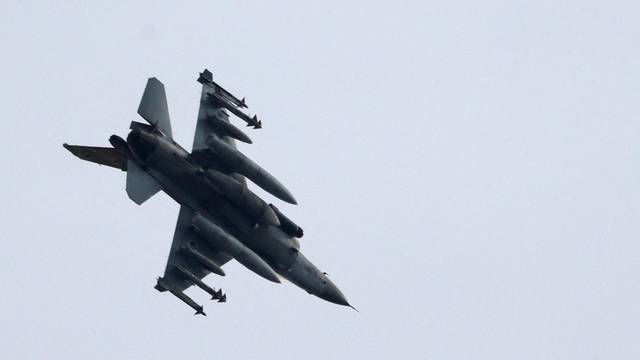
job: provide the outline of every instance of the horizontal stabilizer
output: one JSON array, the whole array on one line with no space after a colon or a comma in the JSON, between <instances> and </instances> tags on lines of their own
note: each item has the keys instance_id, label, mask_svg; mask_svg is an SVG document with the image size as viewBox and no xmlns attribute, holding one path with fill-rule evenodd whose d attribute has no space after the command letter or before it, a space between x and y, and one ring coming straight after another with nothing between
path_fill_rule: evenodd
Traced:
<instances>
[{"instance_id":1,"label":"horizontal stabilizer","mask_svg":"<svg viewBox=\"0 0 640 360\"><path fill-rule=\"evenodd\" d=\"M157 193L161 188L157 181L136 164L133 160L129 160L127 164L127 169L126 190L129 197L132 200L137 204L140 205Z\"/></svg>"},{"instance_id":2,"label":"horizontal stabilizer","mask_svg":"<svg viewBox=\"0 0 640 360\"><path fill-rule=\"evenodd\" d=\"M63 147L82 160L93 162L98 164L112 167L126 171L127 169L127 157L115 148L107 147L99 147L85 146L71 145L64 143Z\"/></svg>"},{"instance_id":3,"label":"horizontal stabilizer","mask_svg":"<svg viewBox=\"0 0 640 360\"><path fill-rule=\"evenodd\" d=\"M142 98L138 110L138 114L142 116L147 121L158 128L168 137L172 137L172 133L164 84L155 78L149 78Z\"/></svg>"}]
</instances>

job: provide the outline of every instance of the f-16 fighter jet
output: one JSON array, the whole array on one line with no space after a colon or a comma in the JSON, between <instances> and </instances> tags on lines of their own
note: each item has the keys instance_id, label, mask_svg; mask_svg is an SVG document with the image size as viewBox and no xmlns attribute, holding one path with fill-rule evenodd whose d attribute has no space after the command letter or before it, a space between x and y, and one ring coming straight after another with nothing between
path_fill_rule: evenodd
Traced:
<instances>
[{"instance_id":1,"label":"f-16 fighter jet","mask_svg":"<svg viewBox=\"0 0 640 360\"><path fill-rule=\"evenodd\" d=\"M65 148L81 159L126 171L126 193L138 206L162 189L181 206L167 264L163 276L158 279L155 287L158 291L171 293L195 310L197 314L205 315L203 307L185 294L184 290L193 285L198 287L220 302L226 301L226 295L205 283L202 279L210 273L225 277L223 265L233 259L263 278L278 283L282 277L310 293L335 304L350 306L347 300L335 284L300 252L299 238L303 236L303 230L275 206L266 202L247 187L246 178L284 202L296 204L296 200L289 190L273 176L236 149L235 139L250 144L250 137L229 122L228 110L255 128L261 128L261 122L239 110L247 106L244 99L240 100L213 81L211 72L205 69L197 80L202 84L200 106L192 151L188 152L173 140L164 85L156 78L149 78L137 112L149 123L132 122L126 140L116 135L110 136L111 147L92 147L63 144Z\"/></svg>"}]
</instances>

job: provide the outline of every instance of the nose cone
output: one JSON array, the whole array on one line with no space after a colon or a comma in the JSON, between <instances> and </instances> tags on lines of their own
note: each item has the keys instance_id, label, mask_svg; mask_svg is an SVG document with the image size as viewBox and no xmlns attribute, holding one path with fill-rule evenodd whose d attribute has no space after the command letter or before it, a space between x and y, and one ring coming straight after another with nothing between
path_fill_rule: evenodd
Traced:
<instances>
[{"instance_id":1,"label":"nose cone","mask_svg":"<svg viewBox=\"0 0 640 360\"><path fill-rule=\"evenodd\" d=\"M340 305L346 306L350 306L346 298L343 294L338 288L338 287L329 280L327 280L327 285L324 290L319 296L321 298L327 301Z\"/></svg>"}]
</instances>

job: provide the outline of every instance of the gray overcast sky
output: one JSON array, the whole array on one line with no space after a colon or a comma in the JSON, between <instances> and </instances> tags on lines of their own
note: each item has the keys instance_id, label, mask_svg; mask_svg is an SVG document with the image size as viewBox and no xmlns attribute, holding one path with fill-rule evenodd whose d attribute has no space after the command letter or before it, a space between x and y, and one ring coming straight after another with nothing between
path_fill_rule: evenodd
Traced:
<instances>
[{"instance_id":1,"label":"gray overcast sky","mask_svg":"<svg viewBox=\"0 0 640 360\"><path fill-rule=\"evenodd\" d=\"M0 2L0 118L3 125L2 178L2 250L0 254L0 356L4 359L189 359L214 358L263 359L420 358L453 359L640 359L640 214L639 15L638 2L536 1L294 2L131 2L108 2L100 6L79 2L4 1ZM206 279L227 291L230 303L217 305L194 288L187 293L206 305L208 317L196 317L178 300L152 288L164 268L179 207L163 194L138 207L125 196L123 173L76 160L60 146L63 142L106 146L110 134L126 135L148 77L155 76L165 82L176 139L190 147L196 119L200 86L194 79L208 66L217 80L246 100L265 122L264 130L249 131L256 144L241 149L283 181L298 198L300 206L278 205L305 228L303 251L339 285L360 313L321 301L288 283L270 284L234 262L227 265L227 277Z\"/></svg>"}]
</instances>

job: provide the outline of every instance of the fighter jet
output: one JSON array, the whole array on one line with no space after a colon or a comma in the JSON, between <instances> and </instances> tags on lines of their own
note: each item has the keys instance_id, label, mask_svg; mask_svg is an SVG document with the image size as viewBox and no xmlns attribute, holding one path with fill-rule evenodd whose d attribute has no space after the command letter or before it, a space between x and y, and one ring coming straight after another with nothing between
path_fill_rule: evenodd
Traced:
<instances>
[{"instance_id":1,"label":"fighter jet","mask_svg":"<svg viewBox=\"0 0 640 360\"><path fill-rule=\"evenodd\" d=\"M303 229L273 205L268 203L248 188L246 179L283 201L293 204L297 203L290 191L273 176L238 150L234 140L251 143L251 139L229 121L228 110L257 129L262 123L238 110L246 105L244 98L240 100L213 81L211 72L205 69L198 79L202 86L197 124L191 153L184 149L173 138L164 85L156 78L148 79L137 113L149 123L132 122L126 140L116 135L110 136L111 147L95 147L63 144L65 148L81 159L126 171L126 191L130 199L140 205L161 190L181 205L172 244L164 272L154 287L161 292L169 292L195 310L197 314L205 315L203 307L183 292L194 284L219 302L226 302L226 295L204 283L203 278L210 273L225 277L223 265L233 259L256 274L270 281L278 283L284 278L313 295L338 305L351 306L343 294L333 282L301 253L299 240L303 235Z\"/></svg>"}]
</instances>

